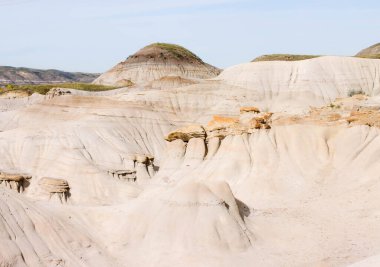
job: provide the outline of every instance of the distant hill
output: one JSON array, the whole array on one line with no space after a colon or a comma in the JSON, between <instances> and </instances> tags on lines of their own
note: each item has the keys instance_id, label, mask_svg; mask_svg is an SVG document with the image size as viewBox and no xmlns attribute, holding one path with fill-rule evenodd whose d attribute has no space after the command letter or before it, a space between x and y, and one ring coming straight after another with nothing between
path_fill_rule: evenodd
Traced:
<instances>
[{"instance_id":1,"label":"distant hill","mask_svg":"<svg viewBox=\"0 0 380 267\"><path fill-rule=\"evenodd\" d=\"M134 54L128 57L125 61L121 62L95 80L95 84L111 85L111 86L128 84L147 85L150 83L160 83L162 78L170 76L176 78L171 80L173 86L179 86L183 85L182 81L188 84L189 80L195 81L201 79L207 79L215 77L220 73L219 69L206 63L191 51L179 45L164 43L153 43L141 49Z\"/></svg>"},{"instance_id":2,"label":"distant hill","mask_svg":"<svg viewBox=\"0 0 380 267\"><path fill-rule=\"evenodd\" d=\"M359 57L367 58L380 59L380 43L375 44L359 52L356 56Z\"/></svg>"},{"instance_id":3,"label":"distant hill","mask_svg":"<svg viewBox=\"0 0 380 267\"><path fill-rule=\"evenodd\" d=\"M319 57L318 55L302 55L284 54L270 54L268 55L264 55L256 58L251 62L270 61L296 61L309 59Z\"/></svg>"},{"instance_id":4,"label":"distant hill","mask_svg":"<svg viewBox=\"0 0 380 267\"><path fill-rule=\"evenodd\" d=\"M7 66L0 66L0 85L13 84L21 85L24 84L43 84L60 83L77 82L86 83L90 83L97 78L99 74L88 73L72 72L67 72L56 70L45 70L26 68L23 67L19 68Z\"/></svg>"}]
</instances>

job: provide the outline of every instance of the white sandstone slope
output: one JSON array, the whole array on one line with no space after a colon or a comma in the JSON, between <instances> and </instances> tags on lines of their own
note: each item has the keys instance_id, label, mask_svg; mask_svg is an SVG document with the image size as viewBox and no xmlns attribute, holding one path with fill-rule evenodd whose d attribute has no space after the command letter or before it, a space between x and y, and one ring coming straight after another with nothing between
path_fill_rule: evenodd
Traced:
<instances>
[{"instance_id":1,"label":"white sandstone slope","mask_svg":"<svg viewBox=\"0 0 380 267\"><path fill-rule=\"evenodd\" d=\"M255 62L231 67L215 78L177 88L166 78L157 83L147 81L148 86L93 93L68 90L63 93L53 92L35 102L8 99L0 104L0 210L0 266L224 266L346 266L354 264L378 263L376 255L380 255L380 185L379 181L380 131L379 60L331 57L322 57L298 62ZM350 90L360 90L372 96L358 95L346 98Z\"/></svg>"},{"instance_id":2,"label":"white sandstone slope","mask_svg":"<svg viewBox=\"0 0 380 267\"><path fill-rule=\"evenodd\" d=\"M267 102L271 102L271 105L283 108L286 104L291 103L290 107L303 104L306 105L326 104L338 97L345 97L352 91L362 91L369 95L374 96L380 94L380 60L355 58L351 57L337 57L329 56L327 57L320 57L306 60L286 62L287 61L253 62L234 66L226 69L215 79L227 85L249 89L254 91L258 94L257 101Z\"/></svg>"},{"instance_id":3,"label":"white sandstone slope","mask_svg":"<svg viewBox=\"0 0 380 267\"><path fill-rule=\"evenodd\" d=\"M86 230L72 221L69 213L65 216L56 215L53 211L27 199L10 190L4 189L0 189L0 209L1 213L0 222L0 254L1 266L105 266L109 265L116 266L116 262L110 257L106 255L100 246L90 239L90 235L86 234Z\"/></svg>"},{"instance_id":4,"label":"white sandstone slope","mask_svg":"<svg viewBox=\"0 0 380 267\"><path fill-rule=\"evenodd\" d=\"M205 79L214 77L219 74L220 70L204 62L198 57L187 49L177 45L161 43L155 43L145 47L129 57L124 61L118 64L110 70L103 74L94 81L95 84L112 85L124 85L133 84L142 85L155 88L160 87L168 83L180 86L196 82L201 79Z\"/></svg>"}]
</instances>

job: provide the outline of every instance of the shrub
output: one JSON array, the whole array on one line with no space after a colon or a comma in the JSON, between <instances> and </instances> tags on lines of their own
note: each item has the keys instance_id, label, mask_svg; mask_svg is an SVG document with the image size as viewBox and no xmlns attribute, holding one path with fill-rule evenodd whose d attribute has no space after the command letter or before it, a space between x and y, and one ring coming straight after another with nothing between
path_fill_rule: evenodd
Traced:
<instances>
[{"instance_id":1,"label":"shrub","mask_svg":"<svg viewBox=\"0 0 380 267\"><path fill-rule=\"evenodd\" d=\"M361 89L357 90L351 90L348 92L348 96L351 97L355 95L366 95L366 93Z\"/></svg>"}]
</instances>

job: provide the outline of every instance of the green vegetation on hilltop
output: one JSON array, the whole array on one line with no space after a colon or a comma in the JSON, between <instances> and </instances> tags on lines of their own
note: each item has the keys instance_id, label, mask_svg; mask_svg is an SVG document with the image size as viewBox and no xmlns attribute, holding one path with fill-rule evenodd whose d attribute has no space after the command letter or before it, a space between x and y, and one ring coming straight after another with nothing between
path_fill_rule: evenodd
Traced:
<instances>
[{"instance_id":1,"label":"green vegetation on hilltop","mask_svg":"<svg viewBox=\"0 0 380 267\"><path fill-rule=\"evenodd\" d=\"M32 95L33 93L37 93L45 95L50 90L53 88L64 88L81 90L86 91L105 91L120 88L120 85L119 87L100 85L85 83L63 83L61 84L45 84L33 85L35 84L29 85L17 85L9 84L2 88L0 88L0 94L13 91L25 92L29 94L27 95Z\"/></svg>"},{"instance_id":2,"label":"green vegetation on hilltop","mask_svg":"<svg viewBox=\"0 0 380 267\"><path fill-rule=\"evenodd\" d=\"M167 51L171 53L175 56L180 59L184 58L188 58L193 59L200 62L203 62L199 57L187 49L179 45L164 43L154 43L146 47L157 47Z\"/></svg>"},{"instance_id":3,"label":"green vegetation on hilltop","mask_svg":"<svg viewBox=\"0 0 380 267\"><path fill-rule=\"evenodd\" d=\"M258 57L251 62L270 61L296 61L310 59L320 57L319 55L302 55L284 54L272 54L268 55L265 55Z\"/></svg>"}]
</instances>

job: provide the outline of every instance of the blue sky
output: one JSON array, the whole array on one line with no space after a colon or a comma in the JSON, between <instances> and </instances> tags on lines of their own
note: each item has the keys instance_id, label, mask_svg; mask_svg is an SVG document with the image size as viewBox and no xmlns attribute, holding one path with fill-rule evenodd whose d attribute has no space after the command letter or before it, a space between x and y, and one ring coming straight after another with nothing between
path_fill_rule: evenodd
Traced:
<instances>
[{"instance_id":1,"label":"blue sky","mask_svg":"<svg viewBox=\"0 0 380 267\"><path fill-rule=\"evenodd\" d=\"M305 1L293 0L288 1L260 0L141 0L137 1L117 0L0 0L0 65L22 66L47 69L52 68L72 71L103 72L146 45L155 42L166 42L180 44L191 50L207 62L222 68L249 61L259 55L273 53L288 53L334 55L353 55L361 49L380 41L380 0L335 0Z\"/></svg>"}]
</instances>

